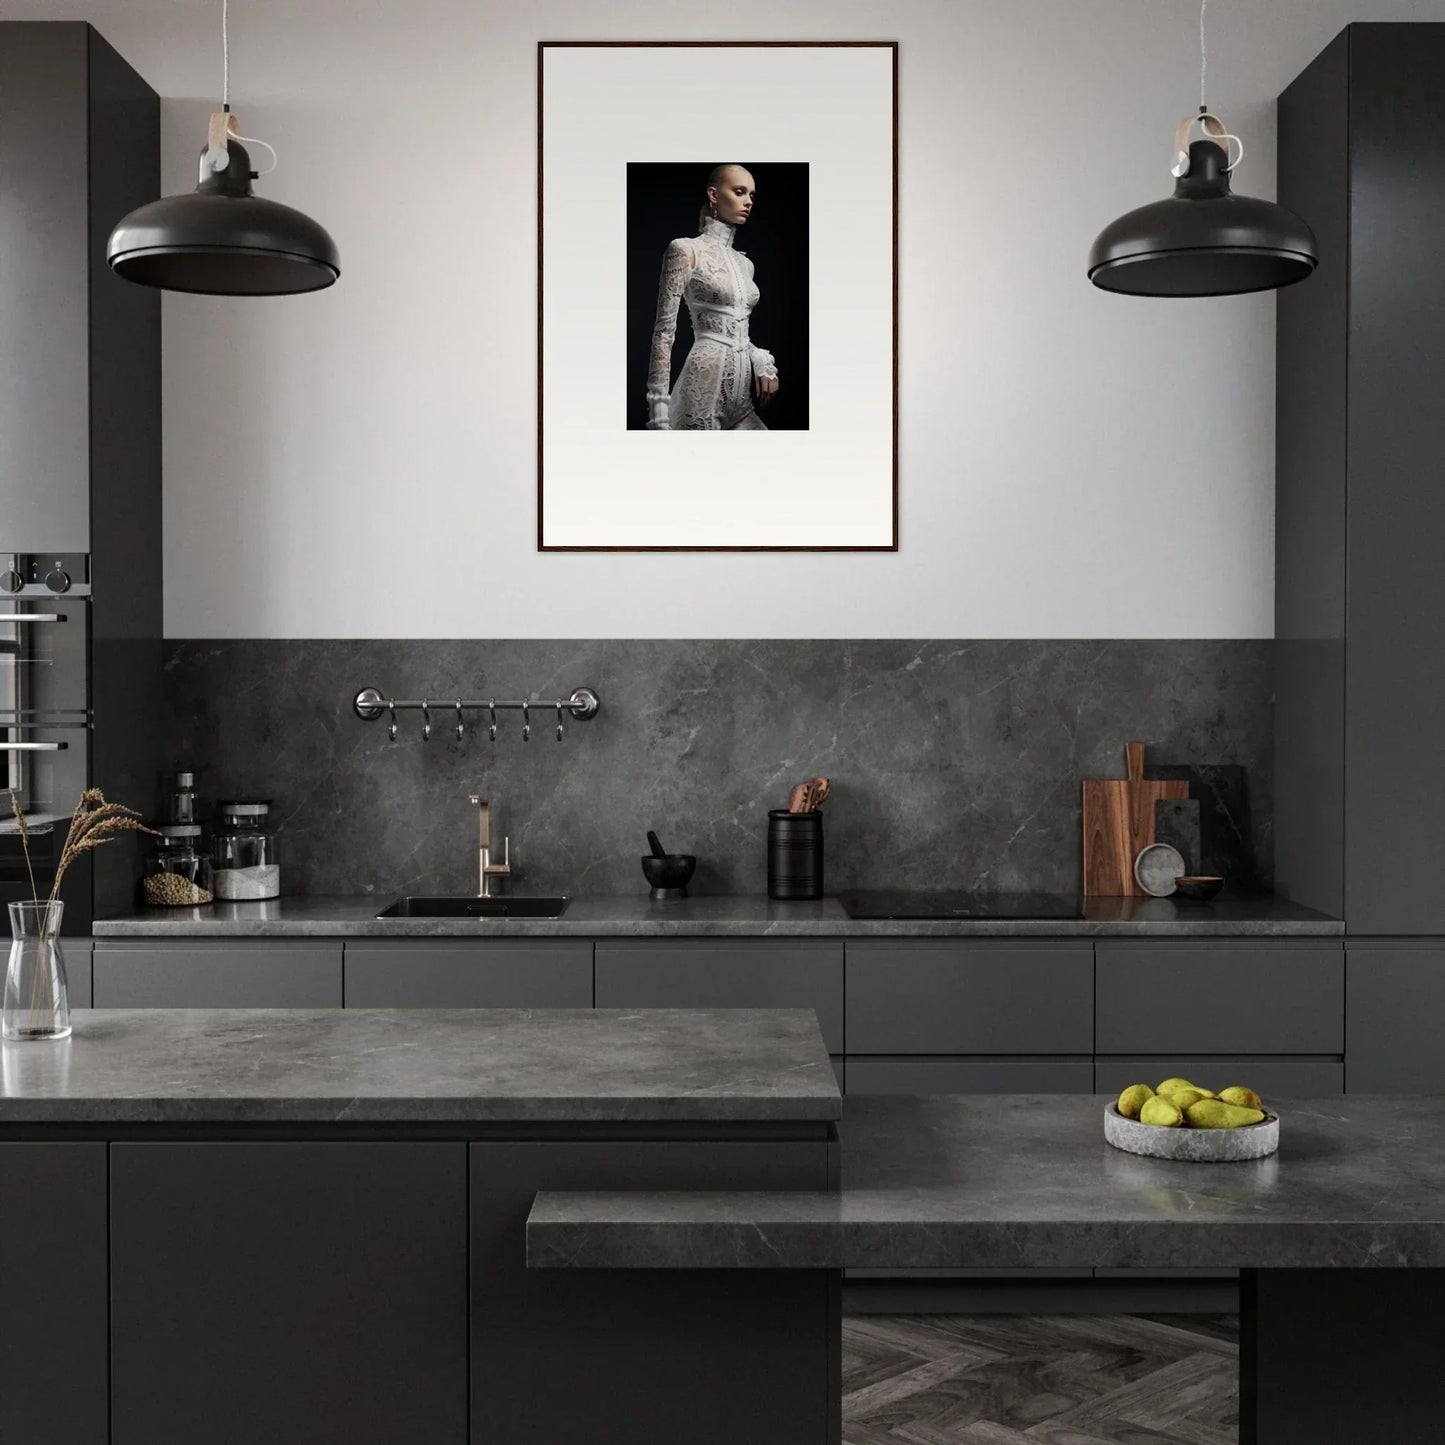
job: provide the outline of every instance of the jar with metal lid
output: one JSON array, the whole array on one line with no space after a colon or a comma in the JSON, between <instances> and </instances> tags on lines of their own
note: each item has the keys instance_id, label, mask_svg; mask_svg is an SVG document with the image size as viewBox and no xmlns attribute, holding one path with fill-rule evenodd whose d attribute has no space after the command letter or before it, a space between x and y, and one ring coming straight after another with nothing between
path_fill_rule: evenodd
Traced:
<instances>
[{"instance_id":1,"label":"jar with metal lid","mask_svg":"<svg viewBox=\"0 0 1445 1445\"><path fill-rule=\"evenodd\" d=\"M268 830L270 806L269 800L234 800L220 803L221 824L212 841L212 855L214 886L217 898L235 901L249 901L275 898L280 895L280 873L275 835Z\"/></svg>"},{"instance_id":2,"label":"jar with metal lid","mask_svg":"<svg viewBox=\"0 0 1445 1445\"><path fill-rule=\"evenodd\" d=\"M163 789L163 803L166 822L174 824L193 824L201 822L193 772L187 769L164 774Z\"/></svg>"},{"instance_id":3,"label":"jar with metal lid","mask_svg":"<svg viewBox=\"0 0 1445 1445\"><path fill-rule=\"evenodd\" d=\"M159 836L146 861L140 887L144 904L155 906L192 906L211 903L214 897L210 856L202 845L202 827L198 824L180 824L162 823L155 828Z\"/></svg>"}]
</instances>

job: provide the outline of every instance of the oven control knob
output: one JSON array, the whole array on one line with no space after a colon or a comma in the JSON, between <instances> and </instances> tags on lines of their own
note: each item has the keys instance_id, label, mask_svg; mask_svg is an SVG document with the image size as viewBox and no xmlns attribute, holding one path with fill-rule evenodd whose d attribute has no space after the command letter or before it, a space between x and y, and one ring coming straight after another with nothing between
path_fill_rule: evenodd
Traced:
<instances>
[{"instance_id":1,"label":"oven control knob","mask_svg":"<svg viewBox=\"0 0 1445 1445\"><path fill-rule=\"evenodd\" d=\"M71 588L71 579L68 573L61 569L56 568L47 573L45 580L46 587L51 591L58 594L63 594Z\"/></svg>"},{"instance_id":2,"label":"oven control knob","mask_svg":"<svg viewBox=\"0 0 1445 1445\"><path fill-rule=\"evenodd\" d=\"M7 593L16 593L22 590L24 583L23 577L12 568L0 573L0 589Z\"/></svg>"}]
</instances>

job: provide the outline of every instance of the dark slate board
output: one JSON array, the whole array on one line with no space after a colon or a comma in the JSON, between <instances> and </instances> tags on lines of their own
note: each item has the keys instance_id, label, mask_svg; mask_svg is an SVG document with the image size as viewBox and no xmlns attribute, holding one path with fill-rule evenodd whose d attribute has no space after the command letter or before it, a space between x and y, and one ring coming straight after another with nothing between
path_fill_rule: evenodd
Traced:
<instances>
[{"instance_id":1,"label":"dark slate board","mask_svg":"<svg viewBox=\"0 0 1445 1445\"><path fill-rule=\"evenodd\" d=\"M1200 824L1200 803L1196 797L1185 799L1163 799L1155 801L1155 821L1154 838L1157 843L1167 844L1177 849L1183 858L1187 874L1195 874L1202 871L1202 858Z\"/></svg>"},{"instance_id":2,"label":"dark slate board","mask_svg":"<svg viewBox=\"0 0 1445 1445\"><path fill-rule=\"evenodd\" d=\"M1199 801L1200 856L1197 871L1225 877L1225 896L1249 895L1259 890L1259 873L1252 842L1252 832L1245 767L1240 765L1176 764L1148 764L1145 777L1160 779L1186 779L1190 784L1190 797Z\"/></svg>"}]
</instances>

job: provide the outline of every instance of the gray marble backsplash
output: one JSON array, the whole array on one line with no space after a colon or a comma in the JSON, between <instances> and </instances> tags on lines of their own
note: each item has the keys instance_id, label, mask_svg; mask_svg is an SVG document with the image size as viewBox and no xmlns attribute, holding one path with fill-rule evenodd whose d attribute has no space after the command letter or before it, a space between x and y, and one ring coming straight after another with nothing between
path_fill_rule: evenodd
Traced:
<instances>
[{"instance_id":1,"label":"gray marble backsplash","mask_svg":"<svg viewBox=\"0 0 1445 1445\"><path fill-rule=\"evenodd\" d=\"M1080 886L1080 779L1123 775L1125 741L1144 739L1151 762L1244 764L1248 771L1257 857L1270 878L1272 644L1267 641L466 641L190 640L167 645L167 754L172 766L194 767L204 798L252 794L274 799L286 893L475 892L477 819L467 794L479 791L492 799L494 835L511 835L512 891L611 895L645 891L638 861L650 826L670 850L699 855L693 893L763 892L767 809L785 806L791 783L819 773L833 780L825 811L827 886L1074 891ZM350 700L366 684L400 697L557 696L586 684L601 694L601 713L554 740L555 717L534 712L531 741L522 742L520 714L502 713L496 744L471 714L461 743L440 700L430 742L422 742L420 714L401 713L398 742L388 742L386 720L359 721Z\"/></svg>"}]
</instances>

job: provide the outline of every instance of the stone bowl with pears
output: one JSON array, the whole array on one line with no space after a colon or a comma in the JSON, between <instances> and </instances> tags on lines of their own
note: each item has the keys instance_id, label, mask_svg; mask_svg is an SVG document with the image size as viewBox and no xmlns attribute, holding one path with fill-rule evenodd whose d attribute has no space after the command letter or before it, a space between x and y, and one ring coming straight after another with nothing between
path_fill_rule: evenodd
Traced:
<instances>
[{"instance_id":1,"label":"stone bowl with pears","mask_svg":"<svg viewBox=\"0 0 1445 1445\"><path fill-rule=\"evenodd\" d=\"M1145 1156L1187 1162L1232 1162L1265 1158L1278 1150L1279 1120L1253 1089L1239 1084L1215 1092L1179 1076L1162 1081L1156 1089L1146 1084L1129 1085L1105 1110L1105 1140L1118 1149Z\"/></svg>"}]
</instances>

